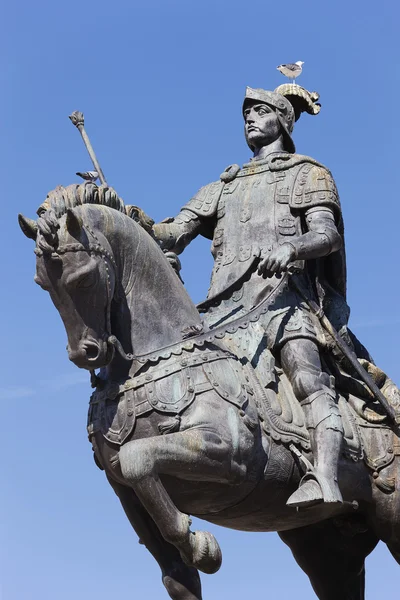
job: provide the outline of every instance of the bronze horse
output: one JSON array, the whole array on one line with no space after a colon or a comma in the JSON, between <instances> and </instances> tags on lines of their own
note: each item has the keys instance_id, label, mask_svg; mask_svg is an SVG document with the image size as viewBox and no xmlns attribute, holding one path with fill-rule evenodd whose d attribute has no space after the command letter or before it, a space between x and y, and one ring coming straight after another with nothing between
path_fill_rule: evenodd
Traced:
<instances>
[{"instance_id":1,"label":"bronze horse","mask_svg":"<svg viewBox=\"0 0 400 600\"><path fill-rule=\"evenodd\" d=\"M50 294L67 330L69 358L79 367L90 370L95 391L90 402L88 429L98 466L103 469L139 538L161 566L163 584L173 600L202 600L199 570L210 574L220 569L221 553L217 542L211 533L190 530L190 515L233 529L249 531L277 531L309 578L316 594L321 600L364 599L364 559L382 539L400 564L400 532L399 449L398 434L378 415L363 428L362 441L366 456L371 442L380 445L388 459L375 467L367 457L342 454L339 481L345 504L331 509L321 505L298 511L285 505L288 497L296 489L310 455L304 445L277 439L267 422L264 405L268 400L251 366L231 353L224 344L224 331L208 331L176 274L152 237L127 214L126 207L110 188L87 184L54 189L39 210L37 222L20 216L22 232L36 241L37 267L35 281Z\"/></svg>"}]
</instances>

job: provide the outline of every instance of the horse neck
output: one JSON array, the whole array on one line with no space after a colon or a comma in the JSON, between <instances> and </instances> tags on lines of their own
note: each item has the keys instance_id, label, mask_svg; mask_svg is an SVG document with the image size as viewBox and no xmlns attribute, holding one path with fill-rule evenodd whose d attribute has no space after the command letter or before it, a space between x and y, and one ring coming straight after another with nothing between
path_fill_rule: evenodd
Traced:
<instances>
[{"instance_id":1,"label":"horse neck","mask_svg":"<svg viewBox=\"0 0 400 600\"><path fill-rule=\"evenodd\" d=\"M189 296L160 249L151 237L138 225L133 220L123 217L123 227L116 228L114 235L109 240L117 263L119 284L120 288L113 303L112 316L112 333L117 336L126 352L131 352L135 355L142 355L182 341L182 330L188 326L201 324L200 316ZM130 372L135 371L137 365L133 364ZM119 361L117 356L114 360Z\"/></svg>"}]
</instances>

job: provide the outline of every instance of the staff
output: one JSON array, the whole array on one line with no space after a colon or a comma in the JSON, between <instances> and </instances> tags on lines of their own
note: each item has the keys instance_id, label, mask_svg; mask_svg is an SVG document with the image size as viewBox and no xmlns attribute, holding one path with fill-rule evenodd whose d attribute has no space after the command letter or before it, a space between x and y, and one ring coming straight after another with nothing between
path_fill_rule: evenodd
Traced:
<instances>
[{"instance_id":1,"label":"staff","mask_svg":"<svg viewBox=\"0 0 400 600\"><path fill-rule=\"evenodd\" d=\"M84 127L84 114L79 111L75 111L68 117L71 121L77 128L81 134L83 140L86 148L92 161L94 167L98 174L100 181L102 185L107 185L106 179L95 154L94 151Z\"/></svg>"}]
</instances>

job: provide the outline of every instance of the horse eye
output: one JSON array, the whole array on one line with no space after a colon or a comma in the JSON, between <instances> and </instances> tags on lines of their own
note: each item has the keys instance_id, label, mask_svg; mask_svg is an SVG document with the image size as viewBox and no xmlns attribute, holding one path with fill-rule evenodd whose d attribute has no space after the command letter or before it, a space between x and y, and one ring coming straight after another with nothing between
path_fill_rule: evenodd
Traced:
<instances>
[{"instance_id":1,"label":"horse eye","mask_svg":"<svg viewBox=\"0 0 400 600\"><path fill-rule=\"evenodd\" d=\"M94 282L93 273L89 273L78 280L77 285L77 287L82 288L88 288L92 286Z\"/></svg>"}]
</instances>

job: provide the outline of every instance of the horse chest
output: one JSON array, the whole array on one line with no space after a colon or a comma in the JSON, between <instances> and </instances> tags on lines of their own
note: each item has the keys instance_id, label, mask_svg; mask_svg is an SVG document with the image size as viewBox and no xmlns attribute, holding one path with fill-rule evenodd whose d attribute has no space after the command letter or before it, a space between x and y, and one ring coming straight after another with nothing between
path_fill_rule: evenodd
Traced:
<instances>
[{"instance_id":1,"label":"horse chest","mask_svg":"<svg viewBox=\"0 0 400 600\"><path fill-rule=\"evenodd\" d=\"M172 357L149 369L141 375L129 380L122 385L112 384L94 393L90 401L87 430L90 438L99 432L110 443L121 447L135 431L135 436L142 437L172 433L180 429L181 415L193 402L196 396L208 391L214 390L220 398L234 405L240 410L247 401L247 392L243 388L237 361L227 357L225 352L217 350L212 352L199 352L187 357ZM137 431L138 420L145 423L140 425L140 432Z\"/></svg>"}]
</instances>

